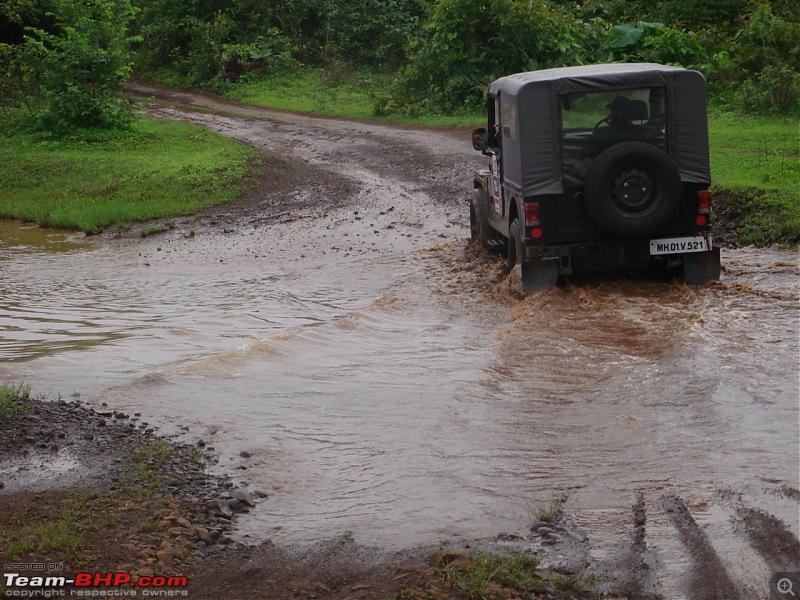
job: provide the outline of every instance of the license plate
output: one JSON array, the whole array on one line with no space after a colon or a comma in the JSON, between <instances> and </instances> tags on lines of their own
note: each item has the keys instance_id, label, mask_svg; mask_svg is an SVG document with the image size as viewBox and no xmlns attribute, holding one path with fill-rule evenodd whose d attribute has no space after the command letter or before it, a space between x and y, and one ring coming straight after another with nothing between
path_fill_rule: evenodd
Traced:
<instances>
[{"instance_id":1,"label":"license plate","mask_svg":"<svg viewBox=\"0 0 800 600\"><path fill-rule=\"evenodd\" d=\"M656 255L702 252L710 250L712 246L711 241L711 236L707 237L694 237L672 238L658 239L650 241L650 255Z\"/></svg>"}]
</instances>

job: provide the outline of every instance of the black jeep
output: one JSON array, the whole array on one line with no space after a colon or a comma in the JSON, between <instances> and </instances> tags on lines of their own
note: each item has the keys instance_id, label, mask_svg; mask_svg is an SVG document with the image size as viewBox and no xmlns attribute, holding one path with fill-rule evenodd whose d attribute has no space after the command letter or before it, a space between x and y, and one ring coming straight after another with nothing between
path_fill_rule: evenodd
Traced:
<instances>
[{"instance_id":1,"label":"black jeep","mask_svg":"<svg viewBox=\"0 0 800 600\"><path fill-rule=\"evenodd\" d=\"M654 64L612 64L551 69L512 75L495 80L488 89L488 127L473 132L473 147L491 158L490 169L476 173L470 215L473 240L487 247L507 247L509 267L521 264L523 286L528 293L554 287L560 274L614 268L631 269L655 265L674 270L682 268L689 283L700 284L720 278L720 254L710 238L711 195L705 81L700 72Z\"/></svg>"}]
</instances>

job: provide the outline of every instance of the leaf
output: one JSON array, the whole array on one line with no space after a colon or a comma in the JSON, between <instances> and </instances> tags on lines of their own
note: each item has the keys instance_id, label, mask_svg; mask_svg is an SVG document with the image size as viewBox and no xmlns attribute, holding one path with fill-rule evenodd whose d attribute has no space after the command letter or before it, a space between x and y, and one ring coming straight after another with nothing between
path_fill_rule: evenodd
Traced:
<instances>
[{"instance_id":1,"label":"leaf","mask_svg":"<svg viewBox=\"0 0 800 600\"><path fill-rule=\"evenodd\" d=\"M628 25L618 25L613 27L610 33L611 40L607 45L608 48L615 49L625 48L636 44L641 38L644 33L644 27L636 27Z\"/></svg>"}]
</instances>

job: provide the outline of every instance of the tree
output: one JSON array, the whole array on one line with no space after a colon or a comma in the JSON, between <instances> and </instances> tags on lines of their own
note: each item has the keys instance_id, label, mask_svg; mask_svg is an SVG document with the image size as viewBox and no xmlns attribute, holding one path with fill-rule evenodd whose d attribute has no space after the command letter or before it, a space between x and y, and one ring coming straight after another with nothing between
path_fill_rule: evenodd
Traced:
<instances>
[{"instance_id":1,"label":"tree","mask_svg":"<svg viewBox=\"0 0 800 600\"><path fill-rule=\"evenodd\" d=\"M22 39L0 44L0 55L6 58L3 97L4 104L23 103L32 114L39 126L56 134L64 134L75 128L103 128L124 126L130 121L131 111L127 104L116 96L130 72L128 25L134 13L129 0L52 0L49 5L20 0L12 12L10 2L3 6L4 19L22 29ZM14 94L10 89L15 81L22 82L21 91Z\"/></svg>"}]
</instances>

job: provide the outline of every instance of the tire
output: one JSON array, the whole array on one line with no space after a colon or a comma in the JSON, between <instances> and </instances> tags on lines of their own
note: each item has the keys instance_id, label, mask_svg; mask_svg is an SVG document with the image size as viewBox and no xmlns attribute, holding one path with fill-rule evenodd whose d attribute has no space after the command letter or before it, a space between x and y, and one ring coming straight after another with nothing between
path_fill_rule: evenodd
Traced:
<instances>
[{"instance_id":1,"label":"tire","mask_svg":"<svg viewBox=\"0 0 800 600\"><path fill-rule=\"evenodd\" d=\"M525 251L523 240L524 236L523 228L519 219L515 218L510 227L509 232L509 237L507 247L507 258L506 262L509 269L513 269L517 264L521 264L524 261Z\"/></svg>"},{"instance_id":2,"label":"tire","mask_svg":"<svg viewBox=\"0 0 800 600\"><path fill-rule=\"evenodd\" d=\"M481 188L475 188L473 192L473 198L470 207L470 217L471 239L473 243L478 243L484 248L491 250L490 240L494 239L493 232L489 225L486 214L486 206Z\"/></svg>"},{"instance_id":3,"label":"tire","mask_svg":"<svg viewBox=\"0 0 800 600\"><path fill-rule=\"evenodd\" d=\"M606 232L625 238L646 237L658 231L678 209L681 195L680 176L673 162L667 154L652 145L641 142L623 142L610 147L603 152L594 160L585 183L584 193L587 211L596 223Z\"/></svg>"}]
</instances>

